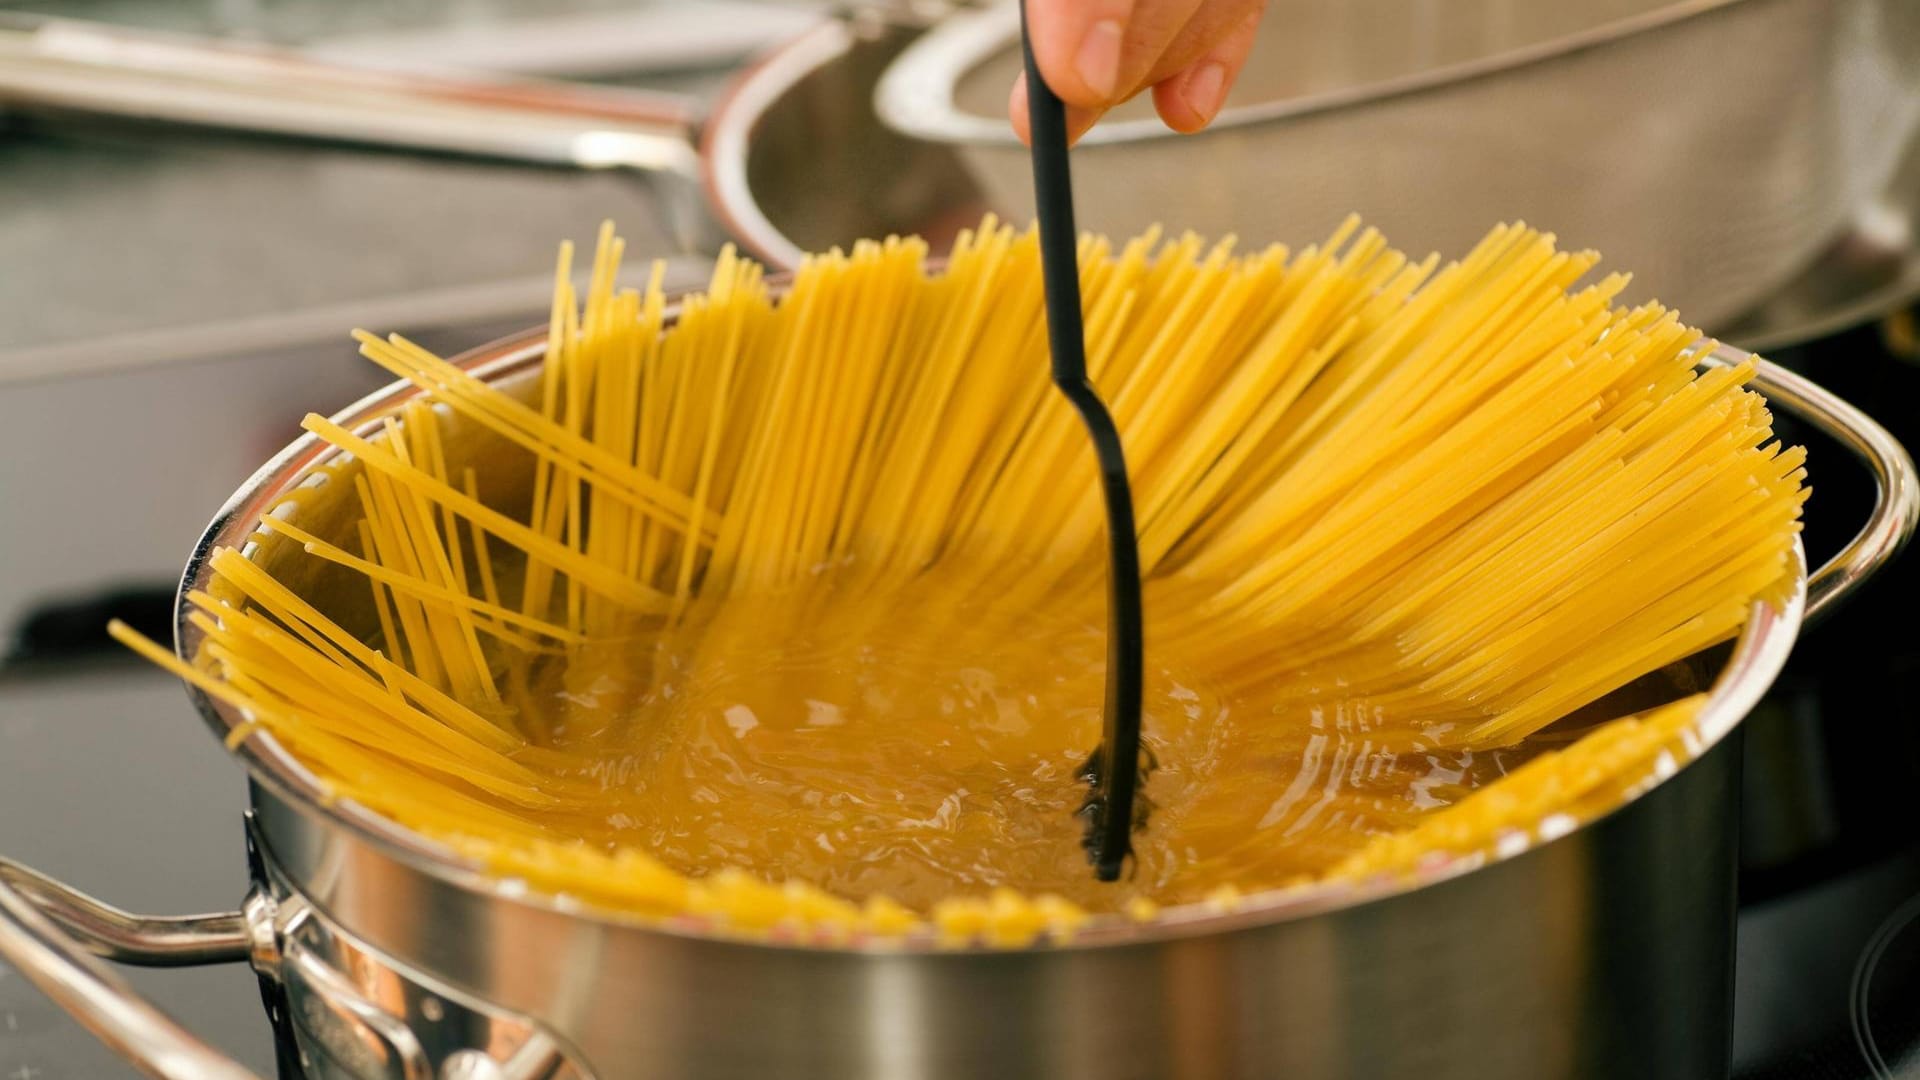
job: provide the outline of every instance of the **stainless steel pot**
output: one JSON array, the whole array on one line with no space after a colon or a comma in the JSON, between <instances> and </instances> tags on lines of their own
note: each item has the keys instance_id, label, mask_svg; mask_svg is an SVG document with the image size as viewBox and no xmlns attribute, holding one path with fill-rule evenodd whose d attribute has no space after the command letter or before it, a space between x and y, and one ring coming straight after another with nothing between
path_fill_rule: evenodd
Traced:
<instances>
[{"instance_id":1,"label":"stainless steel pot","mask_svg":"<svg viewBox=\"0 0 1920 1080\"><path fill-rule=\"evenodd\" d=\"M598 1077L820 1080L1321 1077L1429 1075L1437 1078L1674 1077L1724 1076L1728 1050L1740 722L1780 669L1805 619L1833 606L1894 554L1913 531L1920 500L1912 459L1877 423L1802 378L1762 362L1757 385L1775 403L1830 433L1872 467L1880 494L1869 523L1831 563L1800 579L1783 608L1758 604L1738 640L1688 662L1713 689L1699 720L1700 757L1597 821L1528 849L1428 870L1408 881L1347 884L1255 898L1236 910L1174 909L1150 924L1100 921L1069 943L1011 951L947 949L928 939L848 948L795 947L702 936L531 894L350 803L326 804L314 777L267 736L248 738L238 752L249 772L256 887L238 912L170 919L131 916L0 859L0 956L153 1075L178 1080L248 1075L132 994L96 957L159 965L248 960L265 980L314 1077ZM349 484L315 481L316 466L357 467L307 436L263 467L212 521L183 574L182 592L205 585L210 550L248 542L259 515L302 486L301 523L321 533L350 524ZM533 331L462 358L468 368L509 391L533 387L544 336ZM305 595L328 595L324 568L266 544L253 554ZM364 399L336 419L369 430L413 394L399 385ZM449 430L450 460L492 453L484 432ZM223 738L239 718L201 696L196 703ZM183 622L175 646L185 657L197 644ZM1705 362L1738 363L1746 354L1724 347Z\"/></svg>"},{"instance_id":2,"label":"stainless steel pot","mask_svg":"<svg viewBox=\"0 0 1920 1080\"><path fill-rule=\"evenodd\" d=\"M1156 222L1213 236L1237 233L1252 242L1323 235L1348 212L1358 212L1407 251L1463 251L1495 221L1519 218L1554 231L1571 247L1593 246L1635 273L1637 286L1715 330L1780 290L1840 234L1854 213L1885 189L1920 121L1920 6L1906 0L1412 0L1273 0L1232 104L1204 133L1177 138L1138 104L1093 129L1079 146L1076 212L1085 228L1132 236ZM904 51L876 89L881 119L906 135L957 148L993 206L1022 221L1032 210L1026 154L1005 121L1005 94L1018 66L1016 5L951 19Z\"/></svg>"}]
</instances>

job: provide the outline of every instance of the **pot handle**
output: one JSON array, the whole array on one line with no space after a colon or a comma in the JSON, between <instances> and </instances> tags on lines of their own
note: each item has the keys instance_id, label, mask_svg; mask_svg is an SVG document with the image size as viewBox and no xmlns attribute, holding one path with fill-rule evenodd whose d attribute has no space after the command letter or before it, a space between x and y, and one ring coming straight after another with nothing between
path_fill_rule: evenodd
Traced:
<instances>
[{"instance_id":1,"label":"pot handle","mask_svg":"<svg viewBox=\"0 0 1920 1080\"><path fill-rule=\"evenodd\" d=\"M685 97L540 80L422 75L328 63L287 50L130 31L85 21L0 16L0 108L94 115L571 168L624 168L694 180L700 164L693 142L695 108Z\"/></svg>"},{"instance_id":2,"label":"pot handle","mask_svg":"<svg viewBox=\"0 0 1920 1080\"><path fill-rule=\"evenodd\" d=\"M1770 401L1841 443L1868 466L1876 480L1876 499L1870 518L1852 540L1809 577L1805 614L1809 622L1829 613L1869 577L1894 558L1913 535L1920 516L1920 484L1913 459L1891 433L1860 410L1805 377L1765 360L1759 360L1752 386ZM1713 363L1738 364L1749 358L1746 352L1722 345L1710 358Z\"/></svg>"},{"instance_id":3,"label":"pot handle","mask_svg":"<svg viewBox=\"0 0 1920 1080\"><path fill-rule=\"evenodd\" d=\"M267 950L274 948L271 906L264 897L252 896L243 912L161 918L135 916L102 903L27 868L0 857L0 956L99 1038L151 1076L164 1080L258 1080L255 1074L205 1042L143 999L97 957L150 966L181 966L243 961L255 955L262 933Z\"/></svg>"},{"instance_id":4,"label":"pot handle","mask_svg":"<svg viewBox=\"0 0 1920 1080\"><path fill-rule=\"evenodd\" d=\"M176 917L138 916L111 906L0 856L0 956L97 1037L145 1073L160 1080L260 1080L250 1070L194 1035L143 998L99 958L145 966L172 967L248 961L256 972L279 982L321 1022L301 1025L329 1056L354 1075L399 1075L411 1080L428 1080L436 1074L424 1046L402 1018L390 1014L292 932L310 910L296 898L278 903L260 889L250 892L239 911ZM494 1027L477 1046L448 1048L437 1076L535 1080L562 1075L590 1078L545 1032L528 1026L517 1046L492 1046ZM469 1022L501 1017L474 1013Z\"/></svg>"}]
</instances>

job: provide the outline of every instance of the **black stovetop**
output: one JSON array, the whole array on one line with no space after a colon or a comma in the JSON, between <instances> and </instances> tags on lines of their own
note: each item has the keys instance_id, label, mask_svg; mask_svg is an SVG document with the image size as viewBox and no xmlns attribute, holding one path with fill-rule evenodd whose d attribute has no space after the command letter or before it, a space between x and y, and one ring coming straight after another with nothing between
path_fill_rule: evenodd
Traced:
<instances>
[{"instance_id":1,"label":"black stovetop","mask_svg":"<svg viewBox=\"0 0 1920 1080\"><path fill-rule=\"evenodd\" d=\"M1809 628L1768 700L1748 721L1743 816L1742 908L1736 976L1735 1077L1739 1080L1912 1080L1920 1077L1920 829L1920 637L1913 624L1920 607L1920 557L1910 555L1881 573L1857 599L1826 623ZM1920 445L1920 357L1907 334L1871 325L1774 356L1869 411L1909 447ZM1874 486L1864 471L1850 466L1833 445L1776 417L1783 437L1809 445L1813 492L1804 540L1815 563L1839 548L1868 511Z\"/></svg>"}]
</instances>

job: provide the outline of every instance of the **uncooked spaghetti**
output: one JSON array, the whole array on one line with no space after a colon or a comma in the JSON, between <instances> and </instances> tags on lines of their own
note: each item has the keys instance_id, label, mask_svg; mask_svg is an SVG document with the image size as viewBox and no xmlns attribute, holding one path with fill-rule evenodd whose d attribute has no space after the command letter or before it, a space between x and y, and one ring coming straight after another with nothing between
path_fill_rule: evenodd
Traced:
<instances>
[{"instance_id":1,"label":"uncooked spaghetti","mask_svg":"<svg viewBox=\"0 0 1920 1080\"><path fill-rule=\"evenodd\" d=\"M243 551L215 552L216 588L189 596L201 642L191 664L121 629L122 638L241 714L234 738L272 737L347 798L536 887L641 915L808 936L902 931L931 921L954 938L1016 944L1087 918L1405 868L1596 806L1605 780L1684 748L1696 698L1600 728L1555 755L1528 737L1613 690L1737 633L1757 600L1778 600L1793 579L1804 453L1778 446L1747 366L1695 371L1700 336L1660 306L1616 307L1624 276L1582 284L1598 260L1524 226L1499 226L1460 262L1412 261L1353 220L1301 252L1147 235L1118 247L1088 237L1081 252L1090 370L1122 426L1134 475L1148 613L1147 740L1160 763L1146 792L1156 805L1130 881L1095 885L1076 843L1074 766L1098 737L1103 525L1084 440L1049 387L1035 239L989 219L936 267L919 240L893 239L811 257L778 295L753 264L724 253L708 288L670 310L657 272L644 290L617 288L622 243L604 229L580 294L564 246L538 384L511 394L402 339L358 334L364 355L421 391L377 428L354 431L315 415L305 427L351 458L327 482L351 484L360 512L350 534L321 535L292 503L261 520L262 544L294 544L359 580L368 626L350 631L333 598L298 595ZM453 450L454 434L496 442L513 465L477 470Z\"/></svg>"}]
</instances>

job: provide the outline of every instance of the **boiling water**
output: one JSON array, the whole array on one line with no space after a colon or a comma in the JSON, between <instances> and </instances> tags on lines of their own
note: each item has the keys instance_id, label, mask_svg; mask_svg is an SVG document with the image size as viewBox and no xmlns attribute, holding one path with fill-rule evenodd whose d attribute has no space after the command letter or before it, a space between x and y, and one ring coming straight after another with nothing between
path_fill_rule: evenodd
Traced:
<instances>
[{"instance_id":1,"label":"boiling water","mask_svg":"<svg viewBox=\"0 0 1920 1080\"><path fill-rule=\"evenodd\" d=\"M841 588L776 601L732 602L671 632L651 631L549 662L533 674L524 721L541 749L529 763L603 790L592 815L571 812L540 821L558 834L643 849L689 875L738 866L766 879L807 881L854 900L878 893L923 910L941 897L1003 885L1066 897L1092 909L1114 909L1138 896L1169 904L1201 898L1225 885L1251 892L1319 872L1377 832L1394 829L1503 773L1517 757L1427 748L1420 732L1319 685L1235 689L1219 684L1205 660L1149 632L1144 732L1156 763L1143 790L1153 805L1130 876L1111 886L1093 880L1075 813L1088 790L1078 771L1100 740L1105 634L1099 605L1017 605L924 582L874 595Z\"/></svg>"}]
</instances>

